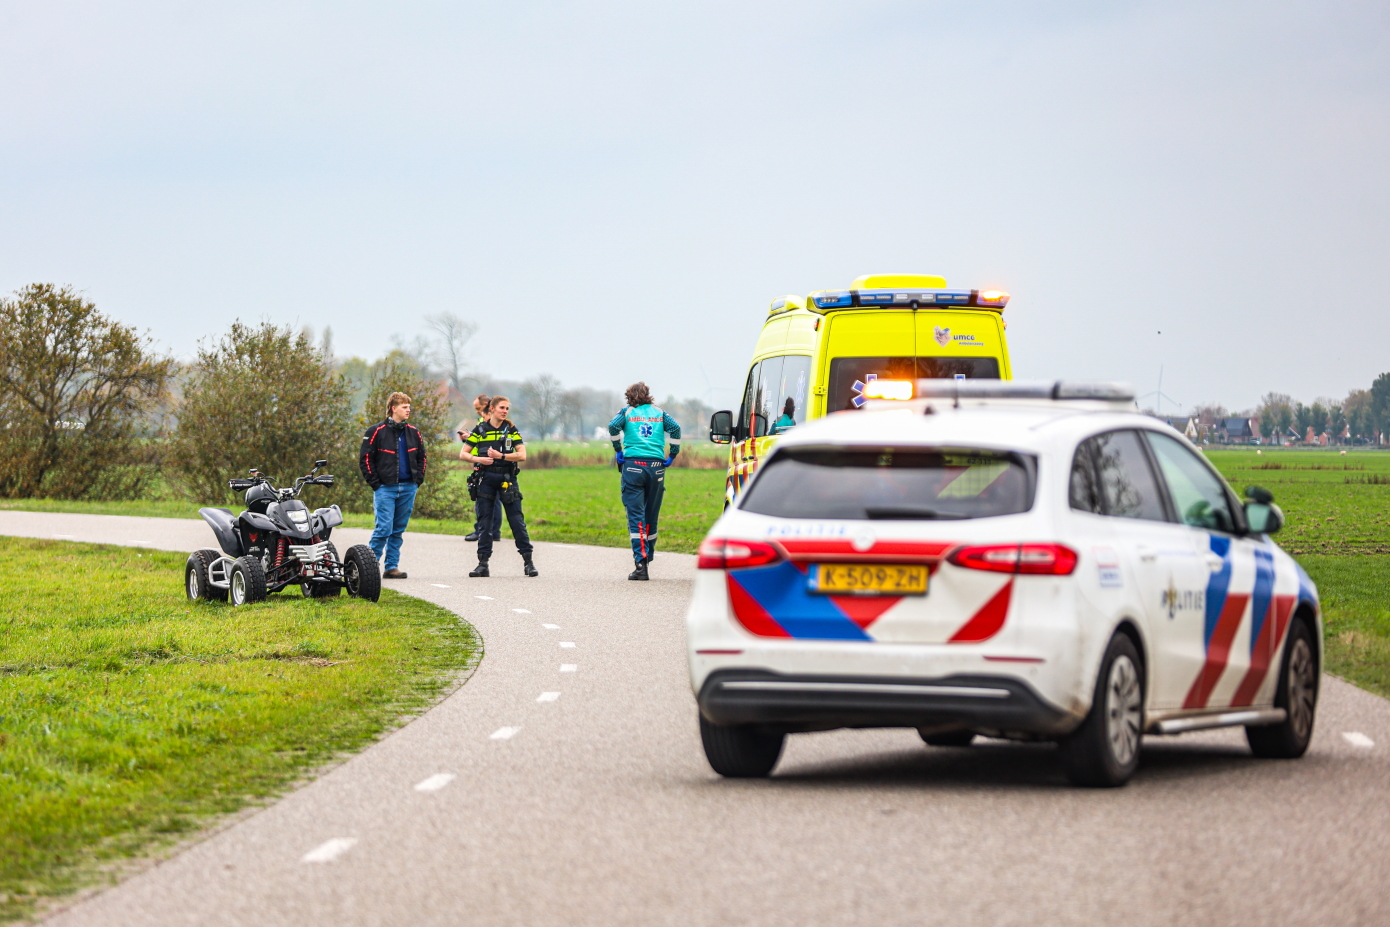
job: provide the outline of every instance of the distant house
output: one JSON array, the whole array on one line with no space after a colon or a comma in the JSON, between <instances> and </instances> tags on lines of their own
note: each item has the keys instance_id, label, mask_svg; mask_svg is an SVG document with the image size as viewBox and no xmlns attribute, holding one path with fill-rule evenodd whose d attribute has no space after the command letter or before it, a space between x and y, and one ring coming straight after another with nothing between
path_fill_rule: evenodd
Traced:
<instances>
[{"instance_id":1,"label":"distant house","mask_svg":"<svg viewBox=\"0 0 1390 927\"><path fill-rule=\"evenodd\" d=\"M1183 434L1190 441L1196 443L1199 436L1198 424L1195 418L1178 416L1176 417L1160 417L1166 424Z\"/></svg>"},{"instance_id":2,"label":"distant house","mask_svg":"<svg viewBox=\"0 0 1390 927\"><path fill-rule=\"evenodd\" d=\"M1218 419L1217 424L1217 439L1219 443L1228 444L1259 444L1259 435L1250 418L1240 417Z\"/></svg>"}]
</instances>

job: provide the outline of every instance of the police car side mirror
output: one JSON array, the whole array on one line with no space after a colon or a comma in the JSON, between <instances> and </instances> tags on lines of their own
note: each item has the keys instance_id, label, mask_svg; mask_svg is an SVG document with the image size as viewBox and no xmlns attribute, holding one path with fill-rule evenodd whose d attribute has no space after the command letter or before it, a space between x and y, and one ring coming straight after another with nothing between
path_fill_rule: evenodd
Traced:
<instances>
[{"instance_id":1,"label":"police car side mirror","mask_svg":"<svg viewBox=\"0 0 1390 927\"><path fill-rule=\"evenodd\" d=\"M1280 530L1284 523L1283 511L1273 503L1273 494L1261 487L1247 487L1244 505L1249 534L1273 534Z\"/></svg>"},{"instance_id":2,"label":"police car side mirror","mask_svg":"<svg viewBox=\"0 0 1390 927\"><path fill-rule=\"evenodd\" d=\"M711 442L718 444L726 444L731 443L733 436L733 423L732 412L727 410L720 410L711 416L709 427Z\"/></svg>"}]
</instances>

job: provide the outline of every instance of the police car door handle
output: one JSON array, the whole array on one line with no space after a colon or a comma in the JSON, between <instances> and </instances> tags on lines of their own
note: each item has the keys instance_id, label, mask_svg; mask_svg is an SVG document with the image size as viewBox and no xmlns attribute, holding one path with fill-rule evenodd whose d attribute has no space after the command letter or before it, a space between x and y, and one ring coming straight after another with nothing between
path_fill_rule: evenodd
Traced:
<instances>
[{"instance_id":1,"label":"police car door handle","mask_svg":"<svg viewBox=\"0 0 1390 927\"><path fill-rule=\"evenodd\" d=\"M1210 571L1214 573L1219 572L1223 569L1225 562L1221 556L1212 553L1205 556L1205 561Z\"/></svg>"},{"instance_id":2,"label":"police car door handle","mask_svg":"<svg viewBox=\"0 0 1390 927\"><path fill-rule=\"evenodd\" d=\"M1138 557L1144 561L1154 561L1157 557L1157 551L1153 548L1142 544L1137 547Z\"/></svg>"}]
</instances>

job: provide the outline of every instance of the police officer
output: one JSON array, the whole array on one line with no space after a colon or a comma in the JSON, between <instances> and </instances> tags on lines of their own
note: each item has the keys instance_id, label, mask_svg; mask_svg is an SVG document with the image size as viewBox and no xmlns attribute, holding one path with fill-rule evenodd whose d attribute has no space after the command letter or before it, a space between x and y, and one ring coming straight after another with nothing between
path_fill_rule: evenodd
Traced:
<instances>
[{"instance_id":1,"label":"police officer","mask_svg":"<svg viewBox=\"0 0 1390 927\"><path fill-rule=\"evenodd\" d=\"M478 417L478 423L484 422L488 417L486 409L491 398L486 394L479 394L473 402L473 407ZM501 538L500 532L502 511L501 507L494 507L494 518L492 523L488 528L495 543ZM484 530L484 525L478 517L479 512L478 504L475 498L475 529L465 537L465 541L476 542ZM474 469L477 478L481 479L481 467L476 465ZM458 432L460 439L466 441L466 434L462 431ZM470 490L473 483L470 479Z\"/></svg>"},{"instance_id":2,"label":"police officer","mask_svg":"<svg viewBox=\"0 0 1390 927\"><path fill-rule=\"evenodd\" d=\"M629 533L635 566L628 580L648 580L648 562L654 557L660 508L664 489L664 469L670 466L680 449L681 428L673 418L655 405L645 382L636 382L625 391L627 405L609 422L609 433L615 452L615 461L622 474L622 499L627 512ZM666 451L668 435L670 448L668 457Z\"/></svg>"},{"instance_id":3,"label":"police officer","mask_svg":"<svg viewBox=\"0 0 1390 927\"><path fill-rule=\"evenodd\" d=\"M481 467L482 479L478 492L478 522L482 528L498 523L494 520L496 508L500 505L505 512L518 550L523 559L525 576L533 577L539 575L533 561L533 547L530 541L521 507L522 497L517 484L518 464L526 460L526 451L521 434L507 417L511 404L506 396L492 396L487 407L487 418L479 422L465 439L460 458ZM494 541L492 533L484 529L478 540L478 565L468 575L473 578L490 576L488 564Z\"/></svg>"}]
</instances>

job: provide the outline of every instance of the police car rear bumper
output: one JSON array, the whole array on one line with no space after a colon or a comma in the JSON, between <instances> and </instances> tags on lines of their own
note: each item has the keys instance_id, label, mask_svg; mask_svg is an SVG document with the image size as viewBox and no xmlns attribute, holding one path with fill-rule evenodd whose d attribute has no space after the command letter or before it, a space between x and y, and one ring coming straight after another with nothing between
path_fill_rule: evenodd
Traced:
<instances>
[{"instance_id":1,"label":"police car rear bumper","mask_svg":"<svg viewBox=\"0 0 1390 927\"><path fill-rule=\"evenodd\" d=\"M891 727L936 728L957 727L1039 735L1061 735L1075 728L1080 719L1048 703L1028 684L1016 679L983 675L956 675L940 678L894 678L858 676L786 675L764 670L732 669L713 672L706 680L697 698L700 710L707 720L721 726L760 724L791 732L854 728Z\"/></svg>"}]
</instances>

